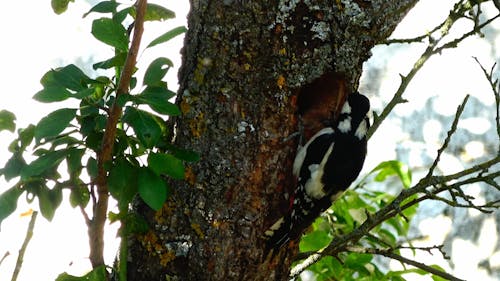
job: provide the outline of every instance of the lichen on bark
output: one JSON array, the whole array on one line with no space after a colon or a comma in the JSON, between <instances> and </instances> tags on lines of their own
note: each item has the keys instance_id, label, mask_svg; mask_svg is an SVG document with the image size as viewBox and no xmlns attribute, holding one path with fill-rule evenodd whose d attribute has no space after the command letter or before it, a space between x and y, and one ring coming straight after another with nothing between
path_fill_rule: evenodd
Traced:
<instances>
[{"instance_id":1,"label":"lichen on bark","mask_svg":"<svg viewBox=\"0 0 500 281\"><path fill-rule=\"evenodd\" d=\"M177 101L184 115L171 120L177 146L198 151L202 160L189 166L189 180L172 183L174 191L168 203L174 207L160 219L139 202L135 210L147 217L158 243L166 248L164 253L176 252L175 258L161 263L161 256L152 256L137 238L131 240L129 280L163 280L167 277L177 280L286 280L292 255L297 249L296 245L274 262L264 261L262 233L287 207L287 199L294 183L291 168L297 144L297 139L284 140L297 130L296 95L298 89L329 71L345 73L350 90L356 87L363 63L369 56L369 51L373 45L386 37L416 1L388 1L306 0L302 1L230 0L217 1L199 0L191 2L191 11L188 17L188 30L183 51L183 65L179 73L180 85Z\"/></svg>"}]
</instances>

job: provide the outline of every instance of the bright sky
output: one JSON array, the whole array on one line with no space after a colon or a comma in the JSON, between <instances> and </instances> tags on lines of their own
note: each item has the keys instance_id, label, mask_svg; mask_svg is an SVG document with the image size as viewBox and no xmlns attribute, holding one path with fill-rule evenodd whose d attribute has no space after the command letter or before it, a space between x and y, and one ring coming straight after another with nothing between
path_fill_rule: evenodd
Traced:
<instances>
[{"instance_id":1,"label":"bright sky","mask_svg":"<svg viewBox=\"0 0 500 281\"><path fill-rule=\"evenodd\" d=\"M30 98L41 89L39 80L45 72L52 68L72 63L82 66L108 58L112 55L112 49L96 41L90 33L92 17L82 19L81 15L92 7L85 1L79 0L71 3L67 12L58 16L51 11L50 1L5 1L2 5L3 14L0 18L0 31L4 39L0 47L0 61L1 109L8 109L16 114L18 128L35 122L58 106L38 103ZM486 104L492 104L493 100L486 83L470 83L484 79L478 71L465 72L460 70L477 68L470 58L473 54L488 66L495 60L495 51L499 45L499 39L492 44L483 40L470 40L461 45L460 51L447 51L446 55L433 59L417 77L426 83L411 84L405 96L412 103L399 106L395 113L400 116L406 116L425 107L426 98L436 96L440 99L435 110L446 116L454 113L456 106L466 93L471 93ZM89 268L87 235L83 220L79 211L63 204L64 214L58 213L50 224L39 214L34 236L28 248L19 281L36 280L53 280L60 273L67 271L73 274L82 274ZM398 74L407 72L422 50L422 46L412 46L402 51L380 46L374 49L372 57L364 68L384 64L388 70L377 92L369 93L374 110L379 110L395 91L399 83ZM29 207L21 197L18 210L8 219L3 222L0 234L0 259L7 251L11 253L0 266L0 281L10 280L19 249L24 238L29 218L19 216L30 208L37 209L37 203ZM427 1L421 1L405 20L407 24L398 28L395 37L409 37L421 34L433 27L447 15L453 1ZM372 148L364 170L369 170L382 160L396 158L394 144L409 137L398 124L387 122L369 143ZM185 23L185 18L188 8L188 0L182 1L158 1L177 13L178 17L174 20L156 24L148 23L145 27L143 46L160 34ZM182 36L143 53L139 58L141 64L146 67L156 56L166 56L173 60L176 67L180 65L179 49L182 43ZM5 132L0 132L0 167L8 158L7 146L15 135ZM112 263L118 242L115 238L115 228L111 227L107 232L108 237L107 262ZM430 119L426 132L429 142L433 144L442 128ZM167 78L171 88L176 89L177 68L170 71ZM463 265L463 276L478 277L474 267ZM428 222L431 230L434 223L448 227L452 224L443 217ZM473 248L465 241L458 241L457 250L463 249L464 256ZM492 221L484 230L490 236L495 234ZM0 181L0 193L14 183L4 183L3 177ZM458 169L462 167L454 158L450 169ZM360 89L371 83L364 76ZM477 129L479 123L471 120L469 127ZM500 29L498 20L493 26L496 30ZM182 5L173 7L174 2ZM463 52L458 59L457 52ZM421 19L424 12L425 20ZM92 76L96 73L86 73ZM447 73L445 78L441 73Z\"/></svg>"}]
</instances>

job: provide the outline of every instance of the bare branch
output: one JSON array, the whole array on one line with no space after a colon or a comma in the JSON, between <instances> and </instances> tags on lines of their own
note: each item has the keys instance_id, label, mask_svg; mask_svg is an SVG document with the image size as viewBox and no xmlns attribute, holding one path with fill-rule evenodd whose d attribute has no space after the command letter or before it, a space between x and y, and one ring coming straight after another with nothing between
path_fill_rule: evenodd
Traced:
<instances>
[{"instance_id":1,"label":"bare branch","mask_svg":"<svg viewBox=\"0 0 500 281\"><path fill-rule=\"evenodd\" d=\"M21 269L25 253L28 245L33 235L33 231L35 224L38 212L37 211L33 211L31 217L25 237L25 239L19 252L14 271L11 279L12 281L16 281Z\"/></svg>"},{"instance_id":2,"label":"bare branch","mask_svg":"<svg viewBox=\"0 0 500 281\"><path fill-rule=\"evenodd\" d=\"M88 214L82 205L80 203L79 207L83 217L84 217L85 222L88 228L90 228L92 223L92 221L89 216Z\"/></svg>"},{"instance_id":3,"label":"bare branch","mask_svg":"<svg viewBox=\"0 0 500 281\"><path fill-rule=\"evenodd\" d=\"M457 281L465 281L445 272L432 267L425 264L407 258L397 254L393 252L393 249L379 249L367 248L351 247L346 248L347 251L355 253L372 254L384 256L401 262L424 270L425 271L448 280Z\"/></svg>"},{"instance_id":4,"label":"bare branch","mask_svg":"<svg viewBox=\"0 0 500 281\"><path fill-rule=\"evenodd\" d=\"M322 257L322 255L318 252L314 252L316 253L309 253L309 254L306 259L291 269L289 277L292 279L296 277L308 267L319 261ZM308 254L306 253L301 253L304 254Z\"/></svg>"},{"instance_id":5,"label":"bare branch","mask_svg":"<svg viewBox=\"0 0 500 281\"><path fill-rule=\"evenodd\" d=\"M500 97L498 79L494 79L493 76L493 71L496 65L496 63L493 64L489 72L488 72L475 56L473 59L475 60L482 70L485 77L488 81L493 92L495 97L496 109L496 124L497 134L500 140ZM498 153L499 155L500 153L500 144L499 142Z\"/></svg>"},{"instance_id":6,"label":"bare branch","mask_svg":"<svg viewBox=\"0 0 500 281\"><path fill-rule=\"evenodd\" d=\"M432 250L438 250L441 254L444 259L450 259L450 258L446 253L443 248L444 248L444 245L433 245L435 246L423 247L405 246L399 246L394 249L403 249L418 250L427 252L432 255L433 255Z\"/></svg>"},{"instance_id":7,"label":"bare branch","mask_svg":"<svg viewBox=\"0 0 500 281\"><path fill-rule=\"evenodd\" d=\"M486 171L494 165L500 162L500 155L492 159L476 165L468 169L454 174L442 176L433 176L429 174L412 187L401 191L399 195L389 204L370 216L357 228L350 233L336 238L325 248L317 252L302 253L296 257L305 260L292 269L290 276L295 278L306 268L321 259L322 256L327 255L335 256L340 252L345 251L346 247L356 244L362 238L368 234L370 230L379 225L386 220L399 214L406 209L426 199L437 199L436 194L449 190L456 190L468 184L485 181L491 181L500 176L500 172L496 171L485 175ZM460 207L475 208L484 211L488 211L487 208L498 208L498 201L489 202L481 206L476 206L470 201L470 205L451 203ZM462 105L465 105L466 98L463 103L457 110L457 115L455 119L458 120L458 116L463 110ZM424 194L416 199L408 201L406 200L416 194ZM453 180L459 180L451 185L446 185L446 183ZM449 138L453 134L454 130L452 127ZM429 187L436 187L432 190L428 190ZM462 197L468 197L464 193ZM480 177L477 173L483 174ZM444 149L445 145L441 148ZM460 180L462 178L466 179Z\"/></svg>"},{"instance_id":8,"label":"bare branch","mask_svg":"<svg viewBox=\"0 0 500 281\"><path fill-rule=\"evenodd\" d=\"M467 38L480 32L481 29L500 17L500 13L494 17L490 19L481 24L476 26L470 31L464 34L460 37L448 42L440 47L436 48L433 53L440 53L442 50L450 48L455 48L462 41Z\"/></svg>"},{"instance_id":9,"label":"bare branch","mask_svg":"<svg viewBox=\"0 0 500 281\"><path fill-rule=\"evenodd\" d=\"M427 174L424 178L430 178L432 175L440 160L440 158L442 154L447 147L451 139L451 137L455 132L457 128L458 122L469 98L469 95L466 95L462 103L457 109L452 125L450 129L447 133L447 136L443 144L440 148L437 153L437 155Z\"/></svg>"},{"instance_id":10,"label":"bare branch","mask_svg":"<svg viewBox=\"0 0 500 281\"><path fill-rule=\"evenodd\" d=\"M6 258L11 254L9 253L11 252L7 251L0 260L0 266Z\"/></svg>"},{"instance_id":11,"label":"bare branch","mask_svg":"<svg viewBox=\"0 0 500 281\"><path fill-rule=\"evenodd\" d=\"M413 67L406 76L400 74L401 80L400 86L391 100L384 109L381 114L375 117L372 125L367 133L368 140L378 128L383 121L392 111L396 105L406 102L402 97L407 87L414 77L415 75L433 55L440 54L443 50L457 47L457 45L465 39L480 32L480 30L498 18L500 14L499 14L492 18L487 20L481 24L475 24L472 30L464 34L460 37L446 43L438 47L438 44L448 35L451 28L458 19L467 17L467 12L471 10L475 5L480 6L481 2L480 1L473 5L468 1L462 1L457 4L444 21L425 36L424 35L409 39L394 39L385 43L411 43L428 38L429 42L426 49L415 63ZM435 37L431 35L440 30L440 34ZM479 18L479 14L473 20L476 22ZM500 135L500 128L499 130L499 137Z\"/></svg>"}]
</instances>

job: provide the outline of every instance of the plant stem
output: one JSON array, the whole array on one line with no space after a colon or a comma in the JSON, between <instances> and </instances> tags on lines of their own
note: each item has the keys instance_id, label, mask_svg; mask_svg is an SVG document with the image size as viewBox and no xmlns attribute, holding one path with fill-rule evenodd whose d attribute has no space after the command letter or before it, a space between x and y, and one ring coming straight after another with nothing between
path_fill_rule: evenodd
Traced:
<instances>
[{"instance_id":1,"label":"plant stem","mask_svg":"<svg viewBox=\"0 0 500 281\"><path fill-rule=\"evenodd\" d=\"M118 123L122 114L122 107L116 103L118 96L128 94L130 83L135 66L143 31L144 15L145 15L147 0L138 0L135 5L137 10L133 36L130 48L121 74L116 92L116 99L111 108L103 137L101 150L98 156L98 175L96 180L97 190L97 201L94 210L94 214L89 231L90 253L90 260L94 268L104 265L103 251L104 249L104 226L106 222L109 196L107 184L107 170L104 166L111 161Z\"/></svg>"}]
</instances>

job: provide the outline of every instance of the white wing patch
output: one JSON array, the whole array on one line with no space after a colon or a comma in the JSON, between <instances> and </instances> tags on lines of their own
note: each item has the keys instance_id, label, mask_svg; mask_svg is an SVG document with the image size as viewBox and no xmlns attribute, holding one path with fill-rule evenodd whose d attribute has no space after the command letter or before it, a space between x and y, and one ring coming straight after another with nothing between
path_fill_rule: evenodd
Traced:
<instances>
[{"instance_id":1,"label":"white wing patch","mask_svg":"<svg viewBox=\"0 0 500 281\"><path fill-rule=\"evenodd\" d=\"M276 221L266 232L265 230L265 235L268 236L272 236L276 230L278 230L284 222L284 221L283 217Z\"/></svg>"},{"instance_id":2,"label":"white wing patch","mask_svg":"<svg viewBox=\"0 0 500 281\"><path fill-rule=\"evenodd\" d=\"M334 131L331 127L327 127L325 128L324 128L318 132L312 137L310 139L303 147L299 148L299 151L298 151L294 161L293 168L293 173L297 178L300 174L300 171L302 167L303 162L306 156L308 146L317 138L322 135L328 134L332 134Z\"/></svg>"},{"instance_id":3,"label":"white wing patch","mask_svg":"<svg viewBox=\"0 0 500 281\"><path fill-rule=\"evenodd\" d=\"M360 140L365 137L368 129L367 125L367 121L365 118L359 125L357 129L356 128L355 136Z\"/></svg>"},{"instance_id":4,"label":"white wing patch","mask_svg":"<svg viewBox=\"0 0 500 281\"><path fill-rule=\"evenodd\" d=\"M351 107L348 102L345 102L342 108L341 113L343 114L347 114L351 113Z\"/></svg>"},{"instance_id":5,"label":"white wing patch","mask_svg":"<svg viewBox=\"0 0 500 281\"><path fill-rule=\"evenodd\" d=\"M349 116L344 120L340 122L339 121L338 128L342 133L346 133L350 131L352 129L351 126L351 117Z\"/></svg>"},{"instance_id":6,"label":"white wing patch","mask_svg":"<svg viewBox=\"0 0 500 281\"><path fill-rule=\"evenodd\" d=\"M333 149L334 143L332 143L328 149L322 160L320 164L313 164L308 167L311 173L310 179L306 182L305 187L306 194L310 197L317 199L320 199L326 196L324 189L324 185L322 181L322 177L324 172L324 167Z\"/></svg>"}]
</instances>

